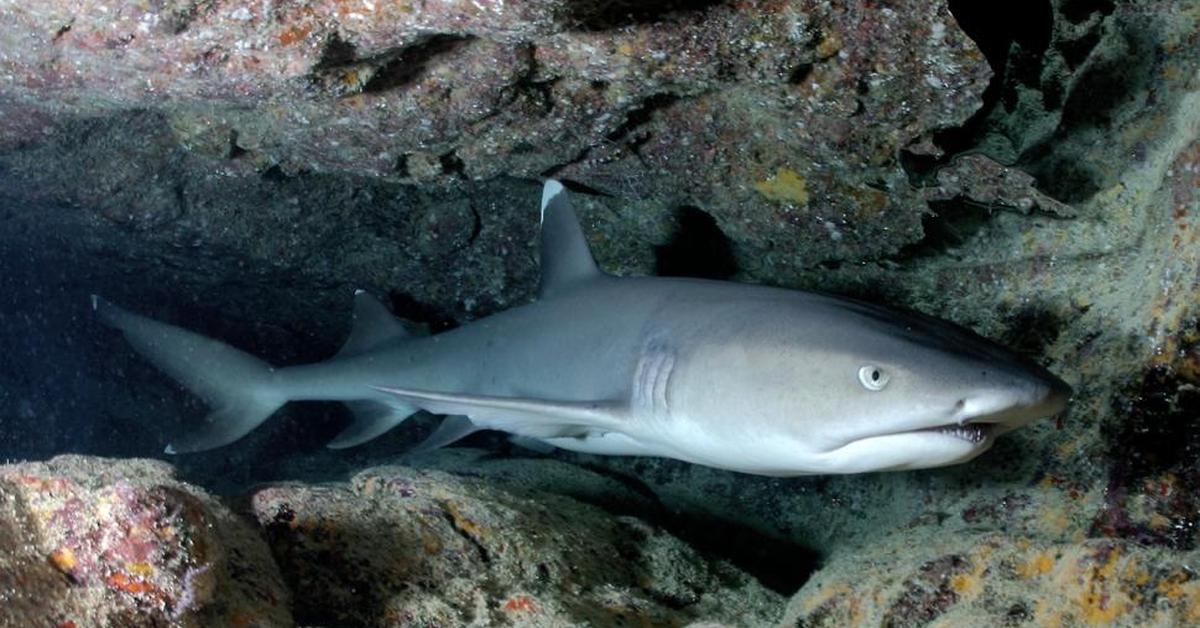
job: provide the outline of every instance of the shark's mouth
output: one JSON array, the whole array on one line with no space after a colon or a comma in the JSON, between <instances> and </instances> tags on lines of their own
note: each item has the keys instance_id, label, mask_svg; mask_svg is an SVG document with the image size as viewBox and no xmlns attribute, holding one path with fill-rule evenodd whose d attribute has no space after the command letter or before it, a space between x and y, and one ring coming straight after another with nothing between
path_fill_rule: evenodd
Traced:
<instances>
[{"instance_id":1,"label":"shark's mouth","mask_svg":"<svg viewBox=\"0 0 1200 628\"><path fill-rule=\"evenodd\" d=\"M993 425L988 423L973 423L962 425L958 424L935 427L917 431L929 432L933 432L957 438L973 444L979 444L985 441L992 432Z\"/></svg>"}]
</instances>

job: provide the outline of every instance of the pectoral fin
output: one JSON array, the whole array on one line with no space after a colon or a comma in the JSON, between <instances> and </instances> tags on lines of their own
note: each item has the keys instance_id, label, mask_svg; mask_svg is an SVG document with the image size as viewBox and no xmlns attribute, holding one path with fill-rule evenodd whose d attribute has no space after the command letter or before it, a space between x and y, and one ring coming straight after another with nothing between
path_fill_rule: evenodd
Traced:
<instances>
[{"instance_id":1,"label":"pectoral fin","mask_svg":"<svg viewBox=\"0 0 1200 628\"><path fill-rule=\"evenodd\" d=\"M627 409L625 404L611 401L567 401L478 395L375 386L377 390L388 393L409 404L433 413L466 416L479 428L501 430L516 434L538 438L549 438L581 435L595 428L613 429L626 423Z\"/></svg>"}]
</instances>

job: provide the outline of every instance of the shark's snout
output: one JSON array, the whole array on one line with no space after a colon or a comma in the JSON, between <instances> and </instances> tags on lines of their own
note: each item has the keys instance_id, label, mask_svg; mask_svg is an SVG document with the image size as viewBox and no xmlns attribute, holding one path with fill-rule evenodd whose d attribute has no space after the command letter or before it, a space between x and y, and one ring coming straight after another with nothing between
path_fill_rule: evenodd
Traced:
<instances>
[{"instance_id":1,"label":"shark's snout","mask_svg":"<svg viewBox=\"0 0 1200 628\"><path fill-rule=\"evenodd\" d=\"M1055 416L1065 411L1073 393L1072 388L1056 376L1046 373L1039 377L1015 382L1007 387L981 391L962 400L958 403L957 423L961 425L988 424L993 425L997 433L1003 433L1037 420Z\"/></svg>"}]
</instances>

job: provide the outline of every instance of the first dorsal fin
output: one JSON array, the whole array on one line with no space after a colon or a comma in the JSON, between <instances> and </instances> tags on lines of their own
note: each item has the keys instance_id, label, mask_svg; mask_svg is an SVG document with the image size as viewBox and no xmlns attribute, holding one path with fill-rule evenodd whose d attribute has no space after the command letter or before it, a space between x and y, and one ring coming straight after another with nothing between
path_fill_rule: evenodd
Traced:
<instances>
[{"instance_id":1,"label":"first dorsal fin","mask_svg":"<svg viewBox=\"0 0 1200 628\"><path fill-rule=\"evenodd\" d=\"M582 229L571 205L567 191L560 182L549 178L544 186L541 208L541 280L539 298L547 298L579 282L601 275L592 256Z\"/></svg>"},{"instance_id":2,"label":"first dorsal fin","mask_svg":"<svg viewBox=\"0 0 1200 628\"><path fill-rule=\"evenodd\" d=\"M347 357L361 354L391 341L408 337L410 334L403 324L390 313L385 306L364 290L356 290L354 298L353 324L350 336L335 357Z\"/></svg>"}]
</instances>

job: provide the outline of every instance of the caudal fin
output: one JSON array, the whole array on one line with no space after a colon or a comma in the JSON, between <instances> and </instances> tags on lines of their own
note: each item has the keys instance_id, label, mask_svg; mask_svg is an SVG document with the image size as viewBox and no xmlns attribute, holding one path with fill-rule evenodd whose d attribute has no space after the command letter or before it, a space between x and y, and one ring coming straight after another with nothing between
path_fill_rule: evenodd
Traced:
<instances>
[{"instance_id":1,"label":"caudal fin","mask_svg":"<svg viewBox=\"0 0 1200 628\"><path fill-rule=\"evenodd\" d=\"M273 368L261 360L223 343L186 330L132 313L92 295L92 306L102 321L121 331L133 347L146 358L201 398L213 409L197 428L167 446L165 452L169 454L199 451L220 447L240 439L264 421L288 400L274 380Z\"/></svg>"}]
</instances>

